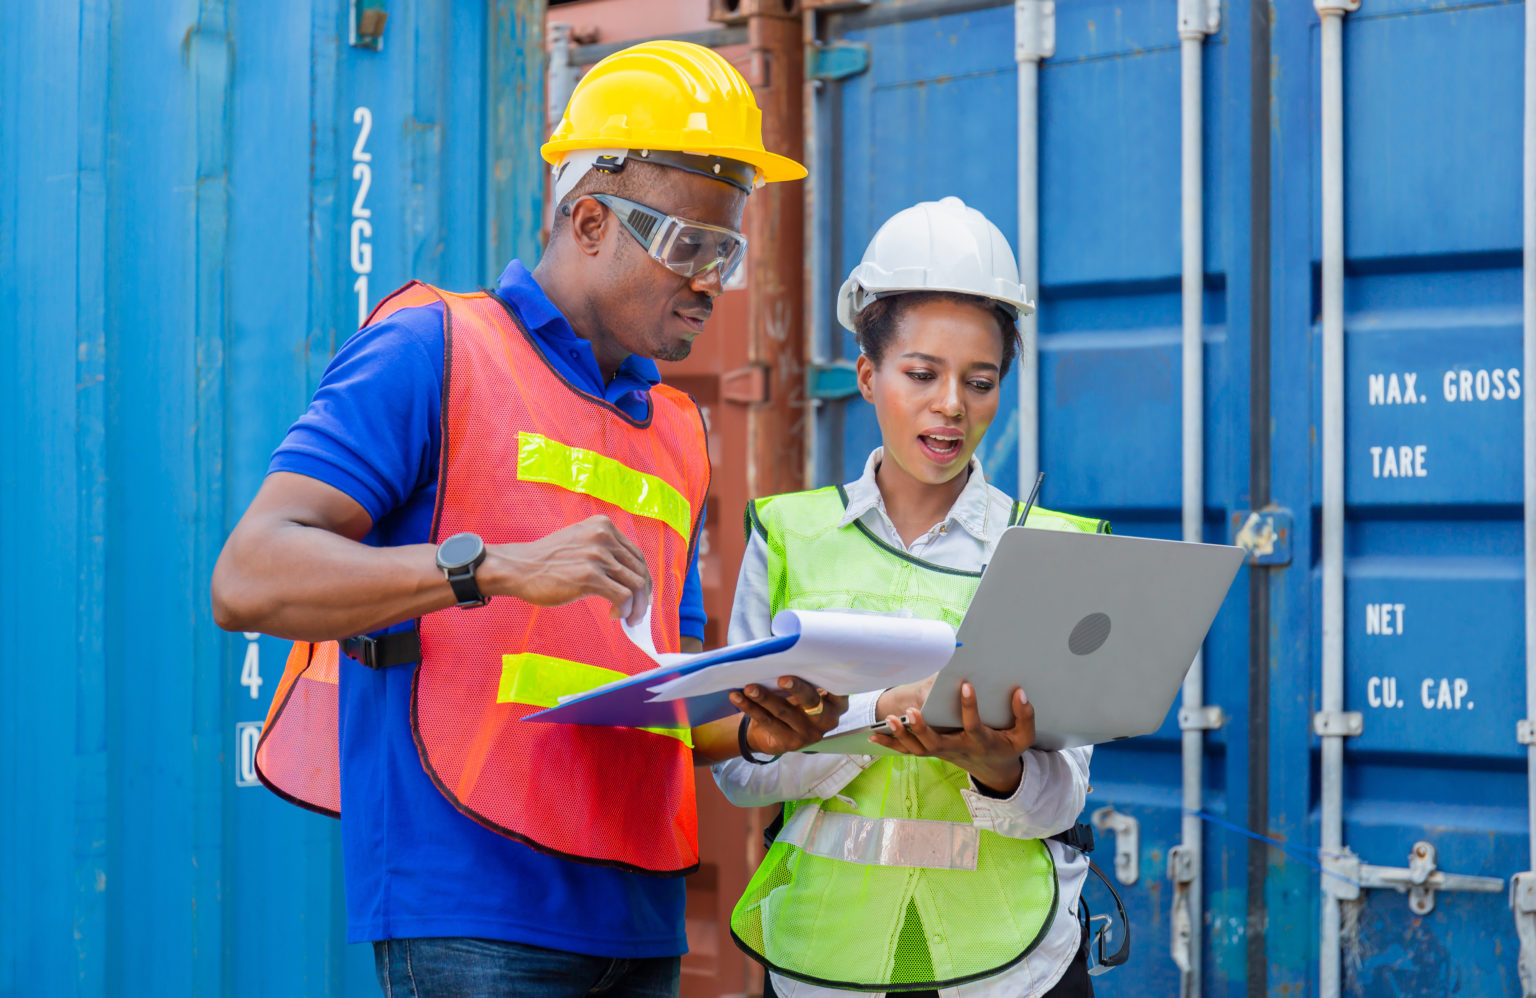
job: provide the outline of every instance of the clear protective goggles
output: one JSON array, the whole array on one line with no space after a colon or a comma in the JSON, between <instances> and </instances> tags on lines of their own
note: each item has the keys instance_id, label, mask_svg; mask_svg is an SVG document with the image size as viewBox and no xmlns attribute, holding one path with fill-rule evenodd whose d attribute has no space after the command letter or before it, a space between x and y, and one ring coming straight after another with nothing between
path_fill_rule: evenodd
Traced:
<instances>
[{"instance_id":1,"label":"clear protective goggles","mask_svg":"<svg viewBox=\"0 0 1536 998\"><path fill-rule=\"evenodd\" d=\"M740 232L663 213L636 202L610 194L584 194L612 210L626 230L635 238L651 257L678 275L690 279L713 270L718 270L721 282L728 281L745 257L747 240ZM564 209L567 215L570 211L569 203Z\"/></svg>"}]
</instances>

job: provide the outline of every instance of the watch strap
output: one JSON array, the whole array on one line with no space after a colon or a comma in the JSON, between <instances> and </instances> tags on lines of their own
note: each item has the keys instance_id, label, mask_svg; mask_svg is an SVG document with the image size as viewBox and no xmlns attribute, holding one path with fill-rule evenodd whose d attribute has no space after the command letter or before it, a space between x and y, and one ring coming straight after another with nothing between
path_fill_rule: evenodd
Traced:
<instances>
[{"instance_id":1,"label":"watch strap","mask_svg":"<svg viewBox=\"0 0 1536 998\"><path fill-rule=\"evenodd\" d=\"M476 565L472 565L455 573L444 572L452 588L459 607L480 607L488 602L479 587L475 575Z\"/></svg>"}]
</instances>

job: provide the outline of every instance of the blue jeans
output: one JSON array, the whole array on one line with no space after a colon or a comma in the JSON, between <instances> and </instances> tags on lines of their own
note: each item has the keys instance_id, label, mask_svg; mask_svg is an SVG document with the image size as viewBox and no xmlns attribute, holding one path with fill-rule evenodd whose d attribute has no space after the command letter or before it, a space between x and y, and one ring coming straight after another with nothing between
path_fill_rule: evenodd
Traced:
<instances>
[{"instance_id":1,"label":"blue jeans","mask_svg":"<svg viewBox=\"0 0 1536 998\"><path fill-rule=\"evenodd\" d=\"M591 956L516 943L472 938L417 938L374 942L376 971L384 998L499 998L504 995L531 998L583 998L600 995L606 998L676 998L679 992L680 957L626 959Z\"/></svg>"}]
</instances>

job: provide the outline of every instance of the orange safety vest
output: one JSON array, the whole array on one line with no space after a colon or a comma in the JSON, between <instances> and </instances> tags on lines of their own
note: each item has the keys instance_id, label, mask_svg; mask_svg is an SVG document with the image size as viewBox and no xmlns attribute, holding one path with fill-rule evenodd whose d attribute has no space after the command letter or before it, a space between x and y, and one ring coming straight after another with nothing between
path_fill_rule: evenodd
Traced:
<instances>
[{"instance_id":1,"label":"orange safety vest","mask_svg":"<svg viewBox=\"0 0 1536 998\"><path fill-rule=\"evenodd\" d=\"M501 834L569 859L666 876L687 874L698 864L695 792L689 729L681 712L677 728L642 729L521 722L522 717L570 695L654 666L609 617L610 604L594 596L550 609L499 596L482 608L447 608L418 619L422 656L413 681L411 724L423 765L436 786L463 814ZM653 636L658 651L679 651L678 605L708 486L709 470L702 417L691 397L661 384L652 388L650 417L640 422L568 384L551 368L509 308L493 294L456 295L413 281L378 305L370 324L408 307L439 303L445 307L445 398L434 542L462 531L477 532L487 544L529 542L595 514L604 514L644 552L653 582ZM256 768L262 781L282 798L339 817L338 644L298 642L290 656L257 747Z\"/></svg>"}]
</instances>

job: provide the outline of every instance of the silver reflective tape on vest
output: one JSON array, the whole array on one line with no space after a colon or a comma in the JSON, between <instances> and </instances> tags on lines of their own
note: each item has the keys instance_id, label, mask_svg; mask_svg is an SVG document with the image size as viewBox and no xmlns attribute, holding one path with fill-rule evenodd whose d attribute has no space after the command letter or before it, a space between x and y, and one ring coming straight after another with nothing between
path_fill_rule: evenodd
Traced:
<instances>
[{"instance_id":1,"label":"silver reflective tape on vest","mask_svg":"<svg viewBox=\"0 0 1536 998\"><path fill-rule=\"evenodd\" d=\"M978 862L980 832L974 825L934 820L894 818L872 818L851 814L824 811L818 803L799 806L775 841L797 847L811 855L863 865L953 870L975 870Z\"/></svg>"}]
</instances>

